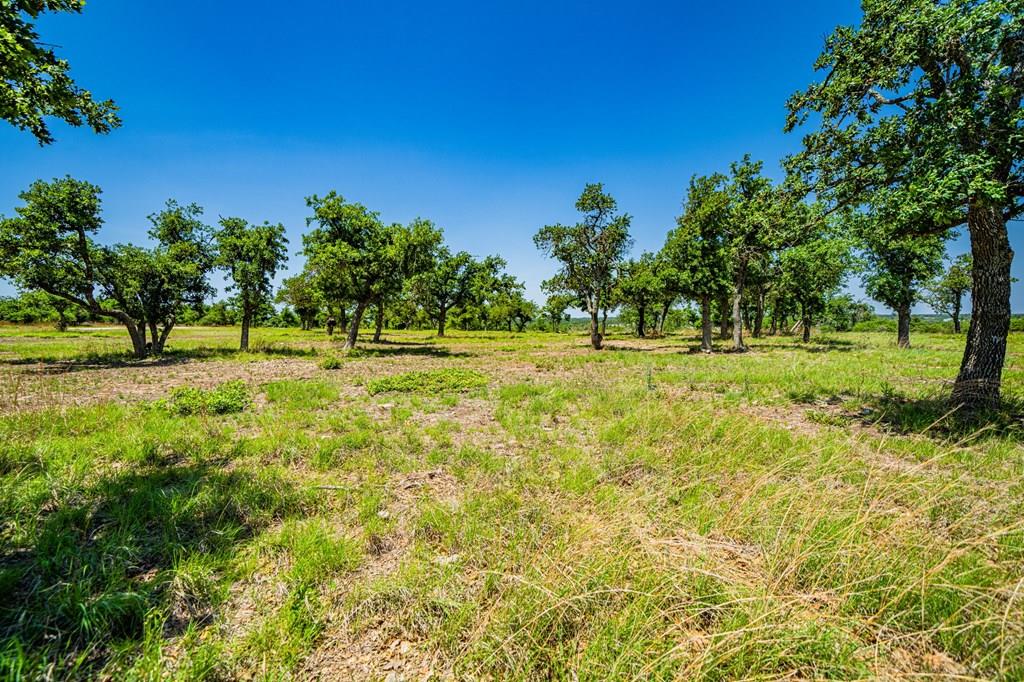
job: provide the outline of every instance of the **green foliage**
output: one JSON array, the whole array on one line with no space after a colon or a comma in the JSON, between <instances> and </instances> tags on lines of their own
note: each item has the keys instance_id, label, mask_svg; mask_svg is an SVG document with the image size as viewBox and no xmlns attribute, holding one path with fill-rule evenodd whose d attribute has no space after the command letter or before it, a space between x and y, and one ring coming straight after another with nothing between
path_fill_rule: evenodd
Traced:
<instances>
[{"instance_id":1,"label":"green foliage","mask_svg":"<svg viewBox=\"0 0 1024 682\"><path fill-rule=\"evenodd\" d=\"M970 292L972 285L972 258L970 254L962 254L953 261L945 272L930 282L924 295L924 300L936 311L951 316L959 315L962 305L964 296Z\"/></svg>"},{"instance_id":2,"label":"green foliage","mask_svg":"<svg viewBox=\"0 0 1024 682\"><path fill-rule=\"evenodd\" d=\"M153 333L152 343L154 352L161 352L167 337L186 308L198 309L213 292L207 278L215 263L212 231L201 219L203 211L197 204L182 205L174 200L168 200L164 209L149 216L151 227L148 233L156 245L149 249L128 245L114 246L113 257L106 264L109 281L114 282L110 296L134 317L139 325L148 325Z\"/></svg>"},{"instance_id":3,"label":"green foliage","mask_svg":"<svg viewBox=\"0 0 1024 682\"><path fill-rule=\"evenodd\" d=\"M825 232L820 232L815 237L795 246L783 250L779 256L781 279L780 284L798 305L804 326L806 338L816 317L825 311L828 300L834 295L843 283L848 272L851 262L850 246L847 240Z\"/></svg>"},{"instance_id":4,"label":"green foliage","mask_svg":"<svg viewBox=\"0 0 1024 682\"><path fill-rule=\"evenodd\" d=\"M645 333L646 323L650 321L646 314L652 306L661 302L665 294L666 284L661 275L662 263L653 253L644 252L638 260L627 260L620 268L617 283L617 298L619 302L637 312L637 333L642 337Z\"/></svg>"},{"instance_id":5,"label":"green foliage","mask_svg":"<svg viewBox=\"0 0 1024 682\"><path fill-rule=\"evenodd\" d=\"M412 278L408 284L414 298L437 325L439 336L443 336L450 312L467 313L474 317L480 316L477 310L484 307L489 297L504 295L508 308L505 314L510 321L523 310L522 285L512 277L502 277L501 272L506 264L503 259L493 256L478 261L465 251L452 254L447 247L441 246L434 253L432 265ZM513 307L518 301L520 309Z\"/></svg>"},{"instance_id":6,"label":"green foliage","mask_svg":"<svg viewBox=\"0 0 1024 682\"><path fill-rule=\"evenodd\" d=\"M805 150L788 162L792 169L809 175L824 198L846 204L870 201L884 221L901 225L918 234L963 224L968 200L1009 210L1009 218L1021 210L1024 141L1018 133L1023 86L1018 75L1020 22L1024 12L1022 0L957 1L920 0L898 3L873 0L863 3L864 16L857 27L839 27L832 33L814 67L827 73L827 78L794 95L789 102L788 131L804 123L812 113L822 115L821 127L805 136Z\"/></svg>"},{"instance_id":7,"label":"green foliage","mask_svg":"<svg viewBox=\"0 0 1024 682\"><path fill-rule=\"evenodd\" d=\"M677 218L677 225L667 236L663 252L666 261L671 264L677 274L680 288L684 295L699 300L706 298L714 299L728 292L731 281L731 261L728 244L728 232L731 215L731 200L726 185L726 177L720 174L708 176L693 176L690 180L685 201L683 214Z\"/></svg>"},{"instance_id":8,"label":"green foliage","mask_svg":"<svg viewBox=\"0 0 1024 682\"><path fill-rule=\"evenodd\" d=\"M172 390L170 397L156 402L157 406L179 416L202 414L214 414L218 415L241 412L252 403L248 388L243 381L237 380L223 383L210 390L187 386L178 387Z\"/></svg>"},{"instance_id":9,"label":"green foliage","mask_svg":"<svg viewBox=\"0 0 1024 682\"><path fill-rule=\"evenodd\" d=\"M631 217L627 214L616 215L617 203L603 188L601 182L586 185L575 206L583 216L582 221L571 226L556 224L543 227L534 235L534 242L538 249L560 263L560 271L544 285L549 292L562 292L572 294L591 315L591 335L594 348L600 348L602 338L597 329L597 314L610 307L616 270L628 251L632 242L629 232Z\"/></svg>"},{"instance_id":10,"label":"green foliage","mask_svg":"<svg viewBox=\"0 0 1024 682\"><path fill-rule=\"evenodd\" d=\"M74 305L63 299L55 297L40 291L29 291L13 297L0 297L0 321L23 324L41 322L54 322L57 328L61 329L69 323L79 323L88 319L88 314L81 307Z\"/></svg>"},{"instance_id":11,"label":"green foliage","mask_svg":"<svg viewBox=\"0 0 1024 682\"><path fill-rule=\"evenodd\" d=\"M301 273L284 279L275 297L275 301L290 306L298 317L304 330L312 329L315 325L319 314L324 304L319 291L314 285L311 275L307 269Z\"/></svg>"},{"instance_id":12,"label":"green foliage","mask_svg":"<svg viewBox=\"0 0 1024 682\"><path fill-rule=\"evenodd\" d=\"M548 295L544 306L540 313L550 324L552 331L558 332L561 324L570 320L570 316L565 311L574 304L575 300L573 296L566 294L553 293Z\"/></svg>"},{"instance_id":13,"label":"green foliage","mask_svg":"<svg viewBox=\"0 0 1024 682\"><path fill-rule=\"evenodd\" d=\"M945 253L945 234L924 237L907 235L906 231L896 230L892 226L878 224L876 217L869 215L854 216L854 230L864 255L865 263L862 278L866 293L872 298L897 311L908 310L921 299L923 286L940 271Z\"/></svg>"},{"instance_id":14,"label":"green foliage","mask_svg":"<svg viewBox=\"0 0 1024 682\"><path fill-rule=\"evenodd\" d=\"M385 225L376 213L359 204L346 202L343 197L332 191L324 197L312 196L307 199L307 205L313 212L306 224L318 226L303 237L308 270L323 299L333 304L353 301L355 308L346 346L350 348L355 345L356 335L366 308L371 302L385 300L400 293L407 279L429 267L432 255L441 240L441 232L428 221L417 219L405 227L399 224Z\"/></svg>"},{"instance_id":15,"label":"green foliage","mask_svg":"<svg viewBox=\"0 0 1024 682\"><path fill-rule=\"evenodd\" d=\"M242 218L220 218L221 229L216 233L218 265L227 270L230 275L229 291L235 291L242 318L242 332L241 349L248 350L248 328L261 306L269 306L272 289L272 278L287 259L285 230L282 224L273 225L266 221L262 226L250 225Z\"/></svg>"},{"instance_id":16,"label":"green foliage","mask_svg":"<svg viewBox=\"0 0 1024 682\"><path fill-rule=\"evenodd\" d=\"M368 392L372 395L385 392L409 392L433 394L448 392L463 391L486 386L489 378L477 371L452 368L450 369L419 371L404 373L370 381L367 385Z\"/></svg>"},{"instance_id":17,"label":"green foliage","mask_svg":"<svg viewBox=\"0 0 1024 682\"><path fill-rule=\"evenodd\" d=\"M849 294L842 294L829 297L822 318L823 324L835 331L851 331L860 323L874 319L875 315L873 307L869 303L855 301Z\"/></svg>"},{"instance_id":18,"label":"green foliage","mask_svg":"<svg viewBox=\"0 0 1024 682\"><path fill-rule=\"evenodd\" d=\"M0 117L21 130L28 130L42 146L54 142L47 121L47 117L55 117L73 126L87 125L97 133L105 133L120 126L117 108L112 100L96 101L90 92L79 87L70 76L70 64L55 54L52 45L42 41L35 27L35 22L48 12L81 13L85 0L8 0L0 4L0 66L2 73L0 80Z\"/></svg>"}]
</instances>

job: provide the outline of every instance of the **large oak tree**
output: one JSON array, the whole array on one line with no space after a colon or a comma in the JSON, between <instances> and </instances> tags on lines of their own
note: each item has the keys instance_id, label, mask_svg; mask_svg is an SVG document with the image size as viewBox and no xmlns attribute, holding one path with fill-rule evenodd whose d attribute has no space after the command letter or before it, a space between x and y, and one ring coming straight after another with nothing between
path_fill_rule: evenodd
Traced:
<instances>
[{"instance_id":1,"label":"large oak tree","mask_svg":"<svg viewBox=\"0 0 1024 682\"><path fill-rule=\"evenodd\" d=\"M1021 133L1024 86L1024 0L862 0L863 18L858 26L839 26L828 38L815 67L825 73L821 80L790 98L787 130L793 130L813 118L820 125L804 137L804 151L788 161L790 168L810 178L819 197L837 206L870 204L880 217L920 235L937 234L966 223L973 257L973 312L965 350L952 395L953 403L977 407L998 402L1010 319L1010 266L1012 258L1006 223L1024 212L1024 137Z\"/></svg>"}]
</instances>

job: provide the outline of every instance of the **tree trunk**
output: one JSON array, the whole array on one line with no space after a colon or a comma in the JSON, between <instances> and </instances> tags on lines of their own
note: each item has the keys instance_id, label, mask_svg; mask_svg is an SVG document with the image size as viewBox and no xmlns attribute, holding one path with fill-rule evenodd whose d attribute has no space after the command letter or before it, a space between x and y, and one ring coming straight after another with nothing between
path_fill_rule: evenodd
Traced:
<instances>
[{"instance_id":1,"label":"tree trunk","mask_svg":"<svg viewBox=\"0 0 1024 682\"><path fill-rule=\"evenodd\" d=\"M606 335L606 327L607 325L608 311L606 307L602 312L602 316L600 330L600 334L602 338Z\"/></svg>"},{"instance_id":2,"label":"tree trunk","mask_svg":"<svg viewBox=\"0 0 1024 682\"><path fill-rule=\"evenodd\" d=\"M245 310L242 317L241 326L240 351L249 351L249 332L251 321L251 311Z\"/></svg>"},{"instance_id":3,"label":"tree trunk","mask_svg":"<svg viewBox=\"0 0 1024 682\"><path fill-rule=\"evenodd\" d=\"M350 350L355 348L358 338L358 334L364 312L367 304L361 301L357 304L352 316L347 333L346 340L342 350Z\"/></svg>"},{"instance_id":4,"label":"tree trunk","mask_svg":"<svg viewBox=\"0 0 1024 682\"><path fill-rule=\"evenodd\" d=\"M898 335L897 344L899 348L910 348L910 329L911 313L909 305L900 305L897 310L898 324Z\"/></svg>"},{"instance_id":5,"label":"tree trunk","mask_svg":"<svg viewBox=\"0 0 1024 682\"><path fill-rule=\"evenodd\" d=\"M645 337L645 324L646 326L645 313L646 313L645 306L638 306L638 312L637 333L638 337Z\"/></svg>"},{"instance_id":6,"label":"tree trunk","mask_svg":"<svg viewBox=\"0 0 1024 682\"><path fill-rule=\"evenodd\" d=\"M598 311L595 309L590 312L591 318L590 333L592 346L595 350L599 350L602 348L603 334L599 329Z\"/></svg>"},{"instance_id":7,"label":"tree trunk","mask_svg":"<svg viewBox=\"0 0 1024 682\"><path fill-rule=\"evenodd\" d=\"M659 334L664 334L664 331L667 317L671 309L672 301L668 301L663 304L662 309L661 316L659 320L658 331Z\"/></svg>"},{"instance_id":8,"label":"tree trunk","mask_svg":"<svg viewBox=\"0 0 1024 682\"><path fill-rule=\"evenodd\" d=\"M135 359L144 359L147 354L145 337L144 333L136 323L126 316L121 321L128 330L133 344L133 354Z\"/></svg>"},{"instance_id":9,"label":"tree trunk","mask_svg":"<svg viewBox=\"0 0 1024 682\"><path fill-rule=\"evenodd\" d=\"M342 333L347 333L348 329L348 321L349 323L346 307L343 305L339 307L338 321L340 324L340 329Z\"/></svg>"},{"instance_id":10,"label":"tree trunk","mask_svg":"<svg viewBox=\"0 0 1024 682\"><path fill-rule=\"evenodd\" d=\"M752 334L754 338L761 338L765 311L765 296L763 292L759 291L757 297L754 317Z\"/></svg>"},{"instance_id":11,"label":"tree trunk","mask_svg":"<svg viewBox=\"0 0 1024 682\"><path fill-rule=\"evenodd\" d=\"M384 311L385 309L383 301L378 301L377 306L375 325L375 329L372 341L374 343L379 343L380 341L384 325Z\"/></svg>"},{"instance_id":12,"label":"tree trunk","mask_svg":"<svg viewBox=\"0 0 1024 682\"><path fill-rule=\"evenodd\" d=\"M805 305L801 305L801 322L803 329L803 342L809 342L811 333L811 319L809 314Z\"/></svg>"},{"instance_id":13,"label":"tree trunk","mask_svg":"<svg viewBox=\"0 0 1024 682\"><path fill-rule=\"evenodd\" d=\"M162 353L167 339L175 323L172 321L166 322L160 333L158 341L154 343L154 348L157 353Z\"/></svg>"},{"instance_id":14,"label":"tree trunk","mask_svg":"<svg viewBox=\"0 0 1024 682\"><path fill-rule=\"evenodd\" d=\"M958 334L961 333L961 323L960 319L961 305L961 298L959 295L955 297L952 317L954 333Z\"/></svg>"},{"instance_id":15,"label":"tree trunk","mask_svg":"<svg viewBox=\"0 0 1024 682\"><path fill-rule=\"evenodd\" d=\"M157 323L154 321L149 321L148 324L150 333L152 353L157 354L162 353L162 348L158 345L159 333Z\"/></svg>"},{"instance_id":16,"label":"tree trunk","mask_svg":"<svg viewBox=\"0 0 1024 682\"><path fill-rule=\"evenodd\" d=\"M746 347L743 340L742 300L742 295L741 290L737 289L732 298L732 330L733 346L736 351L745 351Z\"/></svg>"},{"instance_id":17,"label":"tree trunk","mask_svg":"<svg viewBox=\"0 0 1024 682\"><path fill-rule=\"evenodd\" d=\"M712 352L713 347L712 342L713 326L712 317L711 302L710 297L706 296L702 300L701 310L702 328L702 336L701 351L708 353Z\"/></svg>"},{"instance_id":18,"label":"tree trunk","mask_svg":"<svg viewBox=\"0 0 1024 682\"><path fill-rule=\"evenodd\" d=\"M973 257L972 280L972 314L960 371L953 388L951 401L969 408L989 406L999 403L1001 378L1010 323L1010 268L1014 254L1009 243L1006 224L999 209L971 205L968 212L968 223Z\"/></svg>"},{"instance_id":19,"label":"tree trunk","mask_svg":"<svg viewBox=\"0 0 1024 682\"><path fill-rule=\"evenodd\" d=\"M441 307L438 319L438 324L437 337L445 337L445 332L447 309Z\"/></svg>"},{"instance_id":20,"label":"tree trunk","mask_svg":"<svg viewBox=\"0 0 1024 682\"><path fill-rule=\"evenodd\" d=\"M771 318L771 323L769 331L769 335L774 336L777 334L778 330L779 316L775 306L773 306Z\"/></svg>"}]
</instances>

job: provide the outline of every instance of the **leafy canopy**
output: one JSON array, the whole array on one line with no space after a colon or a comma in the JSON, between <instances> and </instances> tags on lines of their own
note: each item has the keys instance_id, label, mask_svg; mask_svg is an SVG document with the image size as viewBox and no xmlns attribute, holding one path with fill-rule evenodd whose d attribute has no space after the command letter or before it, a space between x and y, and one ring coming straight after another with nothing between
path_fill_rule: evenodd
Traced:
<instances>
[{"instance_id":1,"label":"leafy canopy","mask_svg":"<svg viewBox=\"0 0 1024 682\"><path fill-rule=\"evenodd\" d=\"M41 145L51 144L54 140L46 120L49 116L57 118L73 126L87 125L98 133L105 133L121 125L112 100L96 101L90 92L79 87L71 77L69 62L57 57L51 46L41 41L34 22L47 12L61 12L80 13L85 5L84 0L4 0L0 5L0 117L19 129L30 131Z\"/></svg>"},{"instance_id":2,"label":"leafy canopy","mask_svg":"<svg viewBox=\"0 0 1024 682\"><path fill-rule=\"evenodd\" d=\"M533 238L538 249L560 262L561 268L553 280L566 291L573 292L593 315L602 307L603 300L609 296L614 280L616 267L622 261L632 242L629 233L631 219L628 214L616 214L617 202L604 191L601 182L586 185L574 207L583 215L582 221L570 226L557 224L542 227Z\"/></svg>"},{"instance_id":3,"label":"leafy canopy","mask_svg":"<svg viewBox=\"0 0 1024 682\"><path fill-rule=\"evenodd\" d=\"M1020 215L1024 193L1024 146L1022 102L1024 82L1024 0L862 0L863 18L859 27L838 27L829 38L814 68L825 72L824 78L790 98L787 131L804 124L813 113L821 126L805 136L805 150L788 161L790 169L810 180L819 197L838 205L858 205L869 201L881 218L918 233L941 231L965 222L969 203L1000 209L1007 220Z\"/></svg>"},{"instance_id":4,"label":"leafy canopy","mask_svg":"<svg viewBox=\"0 0 1024 682\"><path fill-rule=\"evenodd\" d=\"M272 280L277 271L287 260L285 229L283 225L266 222L261 225L251 225L243 218L229 217L220 219L221 229L217 232L218 265L226 269L231 277L227 288L237 292L244 311L250 312L263 303L269 302L272 291Z\"/></svg>"}]
</instances>

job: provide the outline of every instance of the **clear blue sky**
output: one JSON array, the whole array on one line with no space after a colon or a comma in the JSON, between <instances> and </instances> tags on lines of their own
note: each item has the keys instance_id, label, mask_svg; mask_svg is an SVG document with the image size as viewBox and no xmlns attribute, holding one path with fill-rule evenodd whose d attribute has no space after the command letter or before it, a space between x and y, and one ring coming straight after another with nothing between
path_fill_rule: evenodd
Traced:
<instances>
[{"instance_id":1,"label":"clear blue sky","mask_svg":"<svg viewBox=\"0 0 1024 682\"><path fill-rule=\"evenodd\" d=\"M202 204L211 223L221 214L285 223L294 252L288 270L301 269L299 250L307 212L303 197L333 189L380 212L385 220L404 222L421 215L440 224L453 248L502 255L538 301L540 283L555 267L535 251L531 237L545 223L574 221L573 202L586 181L601 181L633 219L636 251L659 248L678 211L689 175L725 169L748 151L777 176L779 159L799 147L799 136L782 134L786 98L814 77L811 66L827 33L838 23L854 23L859 15L856 0L737 0L733 2L341 2L322 0L307 3L90 0L83 15L53 16L41 22L42 36L70 60L75 78L99 97L113 97L121 107L124 127L104 137L55 123L56 144L40 149L31 136L0 123L0 213L11 213L20 192L33 180L70 174L104 187L104 241L144 241L148 215L170 198ZM1016 287L1013 309L1024 310L1022 291ZM966 250L963 238L950 251Z\"/></svg>"}]
</instances>

